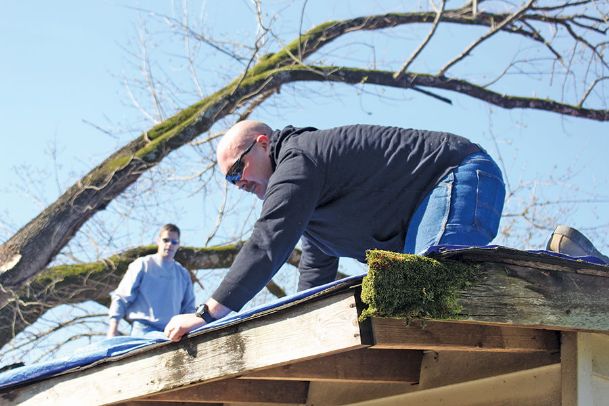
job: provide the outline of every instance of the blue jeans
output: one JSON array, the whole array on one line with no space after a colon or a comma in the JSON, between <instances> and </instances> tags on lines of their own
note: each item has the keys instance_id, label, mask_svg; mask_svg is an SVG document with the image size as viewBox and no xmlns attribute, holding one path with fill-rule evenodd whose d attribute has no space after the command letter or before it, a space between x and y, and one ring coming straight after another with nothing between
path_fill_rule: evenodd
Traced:
<instances>
[{"instance_id":1,"label":"blue jeans","mask_svg":"<svg viewBox=\"0 0 609 406\"><path fill-rule=\"evenodd\" d=\"M486 152L477 152L466 157L460 165L443 178L418 206L411 218L405 240L404 253L423 253L431 246L440 244L459 245L487 245L497 234L505 196L505 188L500 169Z\"/></svg>"}]
</instances>

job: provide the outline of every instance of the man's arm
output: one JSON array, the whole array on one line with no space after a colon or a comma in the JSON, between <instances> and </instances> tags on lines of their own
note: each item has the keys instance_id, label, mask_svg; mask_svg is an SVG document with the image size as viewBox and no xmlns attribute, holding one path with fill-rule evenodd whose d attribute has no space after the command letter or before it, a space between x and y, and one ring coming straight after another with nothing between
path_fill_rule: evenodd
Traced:
<instances>
[{"instance_id":1,"label":"man's arm","mask_svg":"<svg viewBox=\"0 0 609 406\"><path fill-rule=\"evenodd\" d=\"M180 269L184 278L186 285L185 289L183 293L181 304L180 313L191 313L195 310L196 306L193 285L191 277L189 272L180 264L176 263Z\"/></svg>"},{"instance_id":2,"label":"man's arm","mask_svg":"<svg viewBox=\"0 0 609 406\"><path fill-rule=\"evenodd\" d=\"M339 259L337 257L328 255L321 251L305 234L301 237L302 247L302 253L299 265L299 279L298 290L301 291L313 287L322 285L336 280Z\"/></svg>"},{"instance_id":3,"label":"man's arm","mask_svg":"<svg viewBox=\"0 0 609 406\"><path fill-rule=\"evenodd\" d=\"M109 326L107 332L107 338L111 338L118 335L118 329L119 319L114 318L110 318L109 322Z\"/></svg>"},{"instance_id":4,"label":"man's arm","mask_svg":"<svg viewBox=\"0 0 609 406\"><path fill-rule=\"evenodd\" d=\"M218 288L207 302L212 317L217 318L223 317L232 310L238 311L267 284L287 259L307 226L312 213L319 200L319 196L323 181L323 175L312 160L297 151L284 155L271 179L263 205L261 216L256 223L251 236L242 248L230 269ZM178 341L187 332L206 323L193 314L175 316L166 326L165 333L171 340Z\"/></svg>"},{"instance_id":5,"label":"man's arm","mask_svg":"<svg viewBox=\"0 0 609 406\"><path fill-rule=\"evenodd\" d=\"M140 258L130 264L117 289L111 293L111 304L109 308L109 325L107 333L108 338L118 335L118 325L120 321L126 314L127 306L135 300L138 288L141 282L143 267L143 262Z\"/></svg>"},{"instance_id":6,"label":"man's arm","mask_svg":"<svg viewBox=\"0 0 609 406\"><path fill-rule=\"evenodd\" d=\"M227 274L212 296L218 302L233 310L238 311L261 290L262 290L286 261L308 225L315 208L319 202L324 180L323 168L317 168L315 162L298 151L289 151L283 155L270 181L265 197L260 217L254 226L251 236L241 249Z\"/></svg>"}]
</instances>

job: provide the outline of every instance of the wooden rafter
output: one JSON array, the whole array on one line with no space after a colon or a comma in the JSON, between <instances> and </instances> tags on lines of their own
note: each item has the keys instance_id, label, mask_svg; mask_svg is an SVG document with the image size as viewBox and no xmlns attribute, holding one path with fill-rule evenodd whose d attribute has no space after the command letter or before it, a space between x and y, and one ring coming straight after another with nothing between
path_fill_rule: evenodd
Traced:
<instances>
[{"instance_id":1,"label":"wooden rafter","mask_svg":"<svg viewBox=\"0 0 609 406\"><path fill-rule=\"evenodd\" d=\"M373 318L371 321L374 338L373 348L382 349L421 349L437 351L472 351L495 352L534 352L538 351L553 352L558 352L560 344L558 335L555 331L530 329L506 326L493 326L458 322L414 321L410 324L403 319L381 318Z\"/></svg>"},{"instance_id":2,"label":"wooden rafter","mask_svg":"<svg viewBox=\"0 0 609 406\"><path fill-rule=\"evenodd\" d=\"M247 379L318 381L364 382L406 382L415 383L419 382L421 360L423 355L420 351L380 350L360 349L320 358L256 372L243 377Z\"/></svg>"}]
</instances>

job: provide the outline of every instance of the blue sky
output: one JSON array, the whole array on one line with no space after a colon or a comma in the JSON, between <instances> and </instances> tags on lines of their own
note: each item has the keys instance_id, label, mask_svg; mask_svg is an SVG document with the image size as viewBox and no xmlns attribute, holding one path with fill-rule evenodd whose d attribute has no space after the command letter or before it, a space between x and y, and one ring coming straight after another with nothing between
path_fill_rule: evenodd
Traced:
<instances>
[{"instance_id":1,"label":"blue sky","mask_svg":"<svg viewBox=\"0 0 609 406\"><path fill-rule=\"evenodd\" d=\"M144 16L130 6L154 7L157 12L171 14L176 2L76 1L41 2L9 0L4 2L0 20L0 111L3 157L0 162L0 241L4 241L57 197L59 193L111 153L151 126L131 104L123 82L125 78L137 78L139 74L131 54L136 48L137 28ZM445 92L437 92L454 100L451 106L411 91L362 86L356 88L335 84L299 84L286 87L255 113L254 118L265 120L275 129L286 125L327 127L356 123L368 123L448 131L463 135L481 144L494 156L503 160L506 177L513 189L527 184L540 199L562 202L563 214L556 220L579 227L591 236L599 248L609 251L609 166L606 161L609 148L609 124L561 117L552 113L494 108L476 100ZM183 226L183 244L201 246L214 223L218 197L211 193L187 191L161 204L160 223L173 221ZM206 26L218 39L231 35L247 40L254 34L256 26L251 13L251 2L241 1L193 3L193 19L203 15ZM354 60L390 60L397 68L411 50L399 51L417 44L417 38L406 28L391 36L381 32L374 39L380 49L373 54L355 50L363 34L355 34L344 42L333 45L331 49L352 51ZM392 9L386 2L337 1L332 3L316 0L307 3L307 16L303 21L303 29L328 19L368 12L379 13L384 9L395 10L410 2L395 1ZM302 2L290 7L292 1L274 1L272 6L282 10L277 32L293 31ZM198 164L188 152L164 163L165 169L175 169L177 177L190 175ZM516 51L523 45L517 42L495 47L494 57L480 60L472 74L482 74L501 60L508 45ZM223 61L215 59L204 62L201 76L205 91L211 92L227 81L207 74ZM175 54L161 54L166 74L180 79L184 70ZM538 78L531 81L511 80L506 87L528 94ZM460 30L450 27L437 33L466 44L469 39ZM423 65L434 65L444 61L444 49L434 49L424 60ZM528 248L541 248L548 232L532 229L533 237ZM128 240L130 245L151 242L153 232ZM228 196L234 200L243 199L242 195L231 189ZM108 220L113 216L112 206L100 216ZM541 212L554 210L555 204L537 208ZM524 203L512 202L508 209L515 211ZM183 108L194 99L183 95ZM395 40L395 46L384 50L381 46ZM227 72L225 80L233 79L232 72ZM96 127L111 131L111 137ZM255 204L253 210L249 222L255 217ZM105 250L91 254L106 255ZM329 51L324 57L331 60ZM167 45L161 41L156 46Z\"/></svg>"},{"instance_id":2,"label":"blue sky","mask_svg":"<svg viewBox=\"0 0 609 406\"><path fill-rule=\"evenodd\" d=\"M32 170L50 169L48 151L56 145L59 150L60 166L87 165L100 160L115 146L114 141L85 124L84 120L102 124L107 116L117 121L126 116L120 103L117 79L113 76L121 73L123 52L118 41L130 31L129 14L115 2L96 2L97 6L93 9L89 2L65 1L56 3L24 1L10 1L3 4L4 11L0 15L0 51L3 61L0 66L0 115L6 126L2 135L4 156L0 162L2 198L1 209L8 213L12 225L19 226L36 214L38 206L14 191L13 183L17 181L14 174L14 167L28 164ZM40 196L48 203L57 191L52 182L45 196Z\"/></svg>"}]
</instances>

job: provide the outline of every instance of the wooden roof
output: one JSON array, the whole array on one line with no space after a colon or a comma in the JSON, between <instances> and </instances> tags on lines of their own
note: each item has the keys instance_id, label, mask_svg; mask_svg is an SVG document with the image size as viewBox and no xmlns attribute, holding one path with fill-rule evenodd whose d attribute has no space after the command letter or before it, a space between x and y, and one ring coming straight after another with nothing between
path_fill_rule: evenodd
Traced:
<instances>
[{"instance_id":1,"label":"wooden roof","mask_svg":"<svg viewBox=\"0 0 609 406\"><path fill-rule=\"evenodd\" d=\"M403 319L374 317L363 321L358 319L363 307L359 294L360 284L345 283L316 295L217 329L194 334L178 343L164 343L102 363L0 392L1 404L47 405L93 405L106 404L137 405L228 404L401 405L603 405L609 397L609 280L606 268L558 259L522 258L503 252L492 257L483 257L484 277L479 284L464 291L460 297L464 318L457 321L426 320L407 323Z\"/></svg>"}]
</instances>

